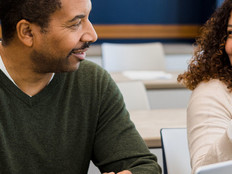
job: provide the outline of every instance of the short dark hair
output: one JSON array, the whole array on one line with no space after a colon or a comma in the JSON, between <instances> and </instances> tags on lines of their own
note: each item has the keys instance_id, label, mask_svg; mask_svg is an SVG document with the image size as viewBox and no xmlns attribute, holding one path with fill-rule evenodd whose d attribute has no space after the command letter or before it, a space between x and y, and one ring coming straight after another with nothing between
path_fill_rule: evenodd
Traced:
<instances>
[{"instance_id":1,"label":"short dark hair","mask_svg":"<svg viewBox=\"0 0 232 174\"><path fill-rule=\"evenodd\" d=\"M61 8L61 0L0 0L0 17L2 29L2 41L4 45L7 45L11 41L14 36L16 32L16 26L19 21L23 19L24 19L32 23L36 23L40 26L42 30L49 26L50 15L53 13L57 10Z\"/></svg>"}]
</instances>

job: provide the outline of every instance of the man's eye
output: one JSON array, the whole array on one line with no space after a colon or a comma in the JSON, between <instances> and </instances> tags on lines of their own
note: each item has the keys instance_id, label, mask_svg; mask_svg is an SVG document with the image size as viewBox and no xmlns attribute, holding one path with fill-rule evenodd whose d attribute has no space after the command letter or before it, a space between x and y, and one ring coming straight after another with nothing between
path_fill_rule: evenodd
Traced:
<instances>
[{"instance_id":1,"label":"man's eye","mask_svg":"<svg viewBox=\"0 0 232 174\"><path fill-rule=\"evenodd\" d=\"M81 23L81 21L77 23L72 26L79 26Z\"/></svg>"},{"instance_id":2,"label":"man's eye","mask_svg":"<svg viewBox=\"0 0 232 174\"><path fill-rule=\"evenodd\" d=\"M80 26L80 25L82 21L80 20L76 21L78 22L72 24L70 27L73 28Z\"/></svg>"}]
</instances>

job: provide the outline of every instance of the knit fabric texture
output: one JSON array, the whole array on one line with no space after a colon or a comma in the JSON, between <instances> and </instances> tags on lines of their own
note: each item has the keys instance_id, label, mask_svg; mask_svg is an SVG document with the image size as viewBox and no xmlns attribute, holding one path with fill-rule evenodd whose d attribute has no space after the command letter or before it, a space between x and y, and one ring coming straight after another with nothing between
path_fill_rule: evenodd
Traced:
<instances>
[{"instance_id":1,"label":"knit fabric texture","mask_svg":"<svg viewBox=\"0 0 232 174\"><path fill-rule=\"evenodd\" d=\"M136 130L134 125L130 120L128 111L126 110L122 95L114 82L106 71L97 65L86 60L81 62L79 69L75 72L63 73L57 73L49 84L41 91L32 98L24 93L7 78L4 73L0 71L0 174L86 174L91 160L97 165L102 172L129 170L134 174L157 174L161 173L155 156L149 152L144 142Z\"/></svg>"}]
</instances>

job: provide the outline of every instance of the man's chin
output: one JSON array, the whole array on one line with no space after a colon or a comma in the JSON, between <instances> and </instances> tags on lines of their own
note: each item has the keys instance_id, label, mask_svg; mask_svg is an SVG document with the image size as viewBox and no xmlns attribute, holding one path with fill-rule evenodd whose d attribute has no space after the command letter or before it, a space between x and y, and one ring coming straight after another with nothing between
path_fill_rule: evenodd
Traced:
<instances>
[{"instance_id":1,"label":"man's chin","mask_svg":"<svg viewBox=\"0 0 232 174\"><path fill-rule=\"evenodd\" d=\"M77 65L69 67L67 71L65 72L73 72L79 69L80 65L80 62L76 63L76 64Z\"/></svg>"},{"instance_id":2,"label":"man's chin","mask_svg":"<svg viewBox=\"0 0 232 174\"><path fill-rule=\"evenodd\" d=\"M58 67L60 68L56 67L49 69L51 70L47 69L48 70L43 69L42 71L42 69L38 70L40 69L35 70L35 72L40 73L44 73L42 74L47 73L62 73L69 72L73 72L79 69L80 63L80 62L78 63L74 66Z\"/></svg>"},{"instance_id":3,"label":"man's chin","mask_svg":"<svg viewBox=\"0 0 232 174\"><path fill-rule=\"evenodd\" d=\"M57 69L57 71L55 73L69 72L73 72L79 69L80 63L79 61L78 63L77 63L74 65L70 65L66 67L59 69L61 70Z\"/></svg>"}]
</instances>

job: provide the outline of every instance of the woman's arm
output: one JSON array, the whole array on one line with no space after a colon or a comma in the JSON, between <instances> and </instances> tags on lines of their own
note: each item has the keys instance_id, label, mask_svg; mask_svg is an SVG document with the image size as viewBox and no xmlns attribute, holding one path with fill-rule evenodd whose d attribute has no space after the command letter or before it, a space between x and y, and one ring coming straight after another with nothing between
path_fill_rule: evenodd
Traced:
<instances>
[{"instance_id":1,"label":"woman's arm","mask_svg":"<svg viewBox=\"0 0 232 174\"><path fill-rule=\"evenodd\" d=\"M199 166L215 163L232 159L232 144L228 137L227 132L228 126L230 123L232 110L231 99L231 95L228 91L225 85L221 82L217 80L212 80L206 83L202 83L194 90L190 100L187 112L187 121L188 137L189 147L191 158L191 164L194 172Z\"/></svg>"}]
</instances>

